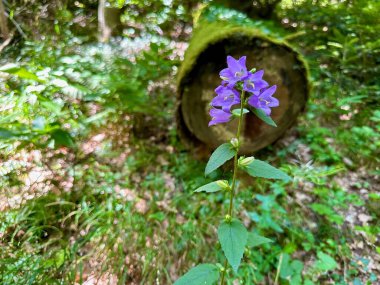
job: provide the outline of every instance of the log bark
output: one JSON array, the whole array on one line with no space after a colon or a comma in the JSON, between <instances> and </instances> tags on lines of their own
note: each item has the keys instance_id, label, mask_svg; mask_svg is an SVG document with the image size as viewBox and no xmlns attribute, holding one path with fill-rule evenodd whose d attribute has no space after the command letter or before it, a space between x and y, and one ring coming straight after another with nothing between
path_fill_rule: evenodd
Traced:
<instances>
[{"instance_id":1,"label":"log bark","mask_svg":"<svg viewBox=\"0 0 380 285\"><path fill-rule=\"evenodd\" d=\"M208 127L210 103L214 95L214 90L220 83L219 71L226 67L226 58L228 54L238 58L246 54L248 68L265 69L264 79L272 85L277 84L277 91L275 95L280 101L280 106L272 109L272 117L278 127L276 128L267 125L255 116L250 114L246 116L242 131L243 135L243 144L241 148L241 153L251 153L267 146L277 140L295 121L298 115L304 109L308 95L308 73L306 65L301 56L285 42L263 34L259 30L252 28L235 26L224 23L213 23L200 28L193 36L179 72L178 87L178 107L177 112L178 130L183 141L189 146L208 151L233 138L237 128L237 122L234 120L226 124Z\"/></svg>"}]
</instances>

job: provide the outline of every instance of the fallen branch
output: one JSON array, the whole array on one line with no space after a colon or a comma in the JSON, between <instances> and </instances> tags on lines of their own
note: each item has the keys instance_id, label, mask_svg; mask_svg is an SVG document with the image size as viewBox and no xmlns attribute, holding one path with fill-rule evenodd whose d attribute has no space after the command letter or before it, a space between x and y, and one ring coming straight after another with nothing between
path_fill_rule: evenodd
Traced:
<instances>
[{"instance_id":1,"label":"fallen branch","mask_svg":"<svg viewBox=\"0 0 380 285\"><path fill-rule=\"evenodd\" d=\"M0 45L0 53L2 52L4 48L8 46L12 40L14 35L14 31L16 30L14 30L8 35L8 39L7 37L4 42Z\"/></svg>"}]
</instances>

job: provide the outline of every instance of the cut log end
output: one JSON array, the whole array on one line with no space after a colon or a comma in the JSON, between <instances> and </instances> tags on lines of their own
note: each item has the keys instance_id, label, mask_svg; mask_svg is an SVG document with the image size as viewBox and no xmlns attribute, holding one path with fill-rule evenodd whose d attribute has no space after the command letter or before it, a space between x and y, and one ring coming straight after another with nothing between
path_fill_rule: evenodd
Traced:
<instances>
[{"instance_id":1,"label":"cut log end","mask_svg":"<svg viewBox=\"0 0 380 285\"><path fill-rule=\"evenodd\" d=\"M246 115L242 130L243 138L242 153L251 153L267 146L277 140L294 122L306 104L308 92L308 83L306 67L296 52L286 45L265 38L249 36L237 33L224 39L215 42L209 45L200 53L191 69L180 81L179 90L178 127L182 138L190 146L212 149L229 140L235 136L237 128L237 120L208 128L210 103L214 95L214 89L220 84L219 71L226 67L226 56L230 55L236 58L247 55L247 68L265 69L264 79L271 85L277 85L277 90L274 96L280 101L280 106L272 109L272 119L277 123L277 128L267 125L252 114Z\"/></svg>"}]
</instances>

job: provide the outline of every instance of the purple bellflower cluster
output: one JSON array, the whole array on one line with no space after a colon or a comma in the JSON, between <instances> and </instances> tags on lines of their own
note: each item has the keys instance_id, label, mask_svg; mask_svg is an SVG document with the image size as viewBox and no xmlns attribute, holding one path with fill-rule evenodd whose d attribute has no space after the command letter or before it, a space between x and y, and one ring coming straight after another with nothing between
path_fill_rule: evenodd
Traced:
<instances>
[{"instance_id":1,"label":"purple bellflower cluster","mask_svg":"<svg viewBox=\"0 0 380 285\"><path fill-rule=\"evenodd\" d=\"M209 123L209 126L229 122L233 115L231 110L232 106L240 104L242 99L251 106L257 109L261 109L268 117L271 113L271 108L279 106L279 100L273 97L276 90L276 85L269 87L269 83L262 79L265 71L261 70L256 72L248 71L246 65L246 55L237 60L231 56L227 56L227 60L228 68L223 69L220 73L222 84L215 89L217 96L212 99L211 106L210 115L212 119ZM240 94L236 89L244 91L245 97L241 98Z\"/></svg>"}]
</instances>

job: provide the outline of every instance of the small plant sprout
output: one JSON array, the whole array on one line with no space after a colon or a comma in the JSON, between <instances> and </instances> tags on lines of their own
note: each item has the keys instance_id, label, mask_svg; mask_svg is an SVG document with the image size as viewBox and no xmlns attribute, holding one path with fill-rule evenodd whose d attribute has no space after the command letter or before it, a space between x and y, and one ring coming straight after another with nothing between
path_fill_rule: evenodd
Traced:
<instances>
[{"instance_id":1,"label":"small plant sprout","mask_svg":"<svg viewBox=\"0 0 380 285\"><path fill-rule=\"evenodd\" d=\"M234 198L237 191L237 172L242 170L254 177L260 177L270 179L291 180L288 175L265 162L251 157L239 157L239 150L242 143L241 138L241 128L244 115L251 111L267 124L276 126L270 116L272 108L279 106L279 100L272 96L276 90L276 85L271 86L263 79L264 71L248 70L246 66L246 57L244 56L237 60L231 56L227 56L228 67L219 72L222 80L221 85L215 89L216 96L212 100L210 113L211 119L209 126L225 123L238 118L238 126L236 136L228 142L221 145L213 152L206 166L205 175L209 174L233 158L233 172L231 180L220 180L209 183L193 191L210 193L220 191L224 191L226 199L229 199L228 207L222 215L223 219L218 227L217 233L219 241L225 257L224 265L210 263L197 265L176 281L174 285L215 285L220 279L220 284L224 285L229 277L237 273L246 247L252 247L256 245L271 242L271 240L248 231L234 212Z\"/></svg>"}]
</instances>

